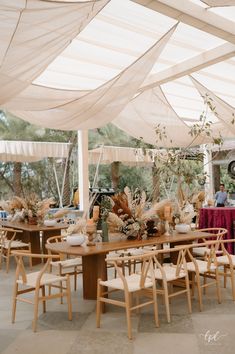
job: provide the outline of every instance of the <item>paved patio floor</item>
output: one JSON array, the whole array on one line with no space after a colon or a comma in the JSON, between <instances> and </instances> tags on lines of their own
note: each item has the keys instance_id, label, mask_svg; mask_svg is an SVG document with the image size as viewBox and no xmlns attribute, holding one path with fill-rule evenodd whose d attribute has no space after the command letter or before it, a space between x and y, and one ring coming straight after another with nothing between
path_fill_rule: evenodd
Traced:
<instances>
[{"instance_id":1,"label":"paved patio floor","mask_svg":"<svg viewBox=\"0 0 235 354\"><path fill-rule=\"evenodd\" d=\"M200 314L198 309L197 298L193 299L193 315L188 315L186 300L183 295L172 300L171 307L172 321L169 325L166 321L165 310L161 297L159 298L160 328L155 328L151 306L142 310L141 315L133 314L132 319L134 339L130 341L127 337L127 329L124 310L108 305L108 311L101 317L101 328L97 330L95 319L95 301L82 300L82 277L79 278L79 287L77 291L72 293L73 321L67 321L67 310L66 303L61 305L58 299L47 301L47 314L42 314L42 307L40 313L37 332L33 333L31 328L33 309L31 305L20 302L17 307L16 323L11 325L11 298L14 279L14 265L12 261L10 273L6 274L4 264L0 274L0 354L42 354L46 353L53 354L143 354L151 353L162 354L235 354L235 304L231 298L230 283L226 289L222 288L222 304L218 304L214 289L209 290L203 299L204 309Z\"/></svg>"}]
</instances>

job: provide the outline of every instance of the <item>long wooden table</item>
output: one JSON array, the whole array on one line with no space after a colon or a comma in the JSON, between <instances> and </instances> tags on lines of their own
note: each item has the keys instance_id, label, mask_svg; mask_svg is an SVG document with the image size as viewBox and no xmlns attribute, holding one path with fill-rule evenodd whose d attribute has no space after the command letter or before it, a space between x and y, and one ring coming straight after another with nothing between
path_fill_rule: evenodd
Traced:
<instances>
[{"instance_id":1,"label":"long wooden table","mask_svg":"<svg viewBox=\"0 0 235 354\"><path fill-rule=\"evenodd\" d=\"M107 271L105 259L107 254L112 251L131 248L156 245L167 243L173 244L176 243L188 243L193 241L193 240L212 236L212 234L197 231L193 231L186 234L177 234L175 233L171 236L152 237L146 240L130 240L115 242L108 242L98 243L93 246L71 246L66 242L47 244L46 248L55 253L70 255L82 256L83 274L83 295L84 299L96 299L97 283L97 279L101 277L102 281L107 279Z\"/></svg>"},{"instance_id":2,"label":"long wooden table","mask_svg":"<svg viewBox=\"0 0 235 354\"><path fill-rule=\"evenodd\" d=\"M20 222L0 221L1 226L4 227L17 229L23 231L22 234L17 235L17 238L27 243L30 242L31 244L32 253L36 253L38 254L42 253L46 253L45 245L48 238L52 236L60 235L62 229L68 228L68 224L57 224L56 226L48 227L44 225L30 225L26 223ZM42 261L39 259L33 259L33 265L40 263ZM40 232L42 232L42 245L40 242Z\"/></svg>"}]
</instances>

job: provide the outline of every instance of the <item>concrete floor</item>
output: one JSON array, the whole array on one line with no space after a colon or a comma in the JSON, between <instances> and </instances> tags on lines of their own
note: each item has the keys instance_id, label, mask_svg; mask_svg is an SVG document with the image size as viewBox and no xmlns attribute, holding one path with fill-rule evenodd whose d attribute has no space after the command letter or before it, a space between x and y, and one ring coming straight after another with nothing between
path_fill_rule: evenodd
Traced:
<instances>
[{"instance_id":1,"label":"concrete floor","mask_svg":"<svg viewBox=\"0 0 235 354\"><path fill-rule=\"evenodd\" d=\"M142 354L150 353L166 354L235 354L235 304L231 299L230 284L227 289L222 288L223 302L218 304L215 295L213 287L203 299L204 311L199 313L196 297L193 301L193 314L189 316L184 295L173 299L171 305L172 323L168 324L166 320L164 307L159 297L160 328L155 328L153 319L152 308L150 307L143 309L140 315L133 314L132 319L134 339L130 341L127 337L125 314L123 309L109 305L108 310L101 318L101 328L97 330L95 319L95 301L82 300L82 280L80 275L78 291L72 293L73 315L73 321L67 321L67 309L66 304L61 305L58 299L48 301L46 314L40 313L37 333L32 333L31 324L33 313L33 309L31 305L23 303L18 303L17 310L16 323L11 325L11 296L14 277L14 266L12 262L10 273L6 275L4 267L0 272L0 353L5 354L42 354L46 353L55 354Z\"/></svg>"}]
</instances>

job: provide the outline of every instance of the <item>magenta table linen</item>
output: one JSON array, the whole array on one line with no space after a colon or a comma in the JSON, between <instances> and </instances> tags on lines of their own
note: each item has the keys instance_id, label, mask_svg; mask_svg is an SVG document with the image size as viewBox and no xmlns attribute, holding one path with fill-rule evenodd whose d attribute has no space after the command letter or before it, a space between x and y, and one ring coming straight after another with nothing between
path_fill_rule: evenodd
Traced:
<instances>
[{"instance_id":1,"label":"magenta table linen","mask_svg":"<svg viewBox=\"0 0 235 354\"><path fill-rule=\"evenodd\" d=\"M220 207L216 208L212 207L214 208L201 208L200 212L199 227L200 229L203 228L221 227L225 228L229 231L228 232L226 236L227 239L233 239L234 237L234 228L233 224L235 220L235 208L229 207ZM229 252L229 253L234 254L234 248L232 243L228 243L226 247Z\"/></svg>"}]
</instances>

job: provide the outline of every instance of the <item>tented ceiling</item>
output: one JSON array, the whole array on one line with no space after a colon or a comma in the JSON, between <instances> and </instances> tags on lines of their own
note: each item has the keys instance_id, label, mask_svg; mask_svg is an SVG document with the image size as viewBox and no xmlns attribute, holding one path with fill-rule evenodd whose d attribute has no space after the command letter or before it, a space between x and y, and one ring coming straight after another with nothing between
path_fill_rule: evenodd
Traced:
<instances>
[{"instance_id":1,"label":"tented ceiling","mask_svg":"<svg viewBox=\"0 0 235 354\"><path fill-rule=\"evenodd\" d=\"M68 130L94 128L111 122L130 134L138 138L142 137L146 142L156 143L155 127L159 124L166 129L166 137L157 144L163 146L182 146L193 144L189 133L192 124L199 121L200 115L205 108L204 95L213 98L216 108L216 115L208 111L207 121L213 121L213 134L231 138L235 136L233 118L235 103L235 7L233 1L224 1L225 7L219 7L223 1L173 0L159 0L63 1L15 0L11 2L0 0L1 31L0 46L4 49L0 71L0 82L2 107L30 122L52 128ZM210 141L208 136L202 135L194 140L193 145ZM41 20L41 11L45 11L46 16ZM49 50L40 50L43 45ZM223 115L226 109L226 120Z\"/></svg>"}]
</instances>

